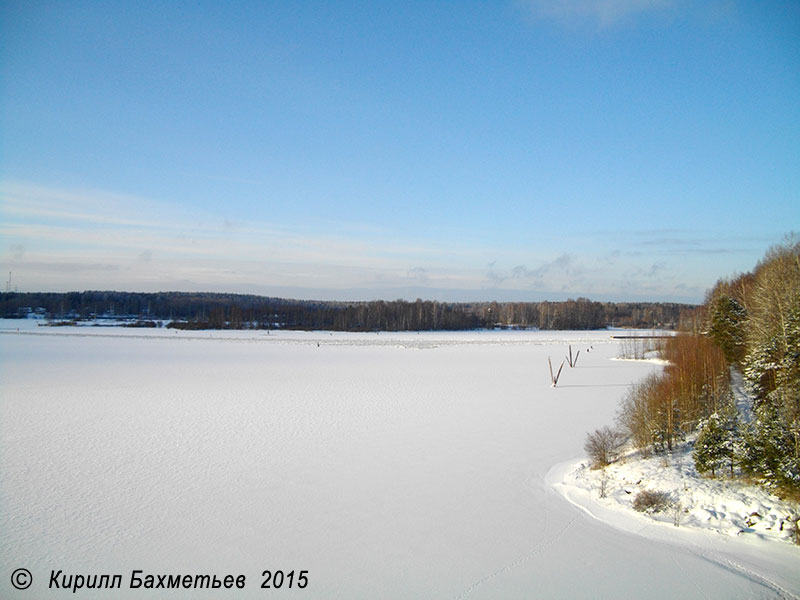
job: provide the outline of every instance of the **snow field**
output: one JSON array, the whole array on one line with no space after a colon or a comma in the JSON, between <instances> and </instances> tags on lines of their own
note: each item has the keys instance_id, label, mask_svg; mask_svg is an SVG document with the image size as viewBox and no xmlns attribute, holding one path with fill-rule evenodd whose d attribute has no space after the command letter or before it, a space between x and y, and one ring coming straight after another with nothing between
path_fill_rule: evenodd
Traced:
<instances>
[{"instance_id":1,"label":"snow field","mask_svg":"<svg viewBox=\"0 0 800 600\"><path fill-rule=\"evenodd\" d=\"M50 569L79 574L121 573L125 581L134 568L156 574L213 573L247 575L245 592L113 590L78 593L76 597L194 598L263 597L260 575L263 570L308 571L309 587L282 592L298 598L671 598L677 597L772 598L776 587L739 569L711 562L693 550L613 529L588 517L551 490L544 478L553 465L582 455L585 432L611 421L626 387L659 366L612 360L618 353L607 332L499 332L368 334L146 331L99 328L40 328L17 334L5 322L0 335L0 572L1 598L48 598L46 584ZM583 350L576 369L565 366L558 389L550 387L547 356L560 363L569 343ZM23 565L34 574L32 589L15 593L6 574Z\"/></svg>"}]
</instances>

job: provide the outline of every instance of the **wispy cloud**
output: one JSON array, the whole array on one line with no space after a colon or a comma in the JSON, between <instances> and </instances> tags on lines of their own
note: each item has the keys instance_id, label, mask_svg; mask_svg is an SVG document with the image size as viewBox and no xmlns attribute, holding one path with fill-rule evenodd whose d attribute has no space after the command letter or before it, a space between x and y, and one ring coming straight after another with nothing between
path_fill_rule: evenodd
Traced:
<instances>
[{"instance_id":1,"label":"wispy cloud","mask_svg":"<svg viewBox=\"0 0 800 600\"><path fill-rule=\"evenodd\" d=\"M209 289L225 283L232 289L261 282L266 290L271 285L302 287L360 287L388 277L395 282L437 283L444 285L463 278L458 267L443 268L445 261L461 263L475 250L452 247L444 250L436 244L417 243L381 234L369 228L330 226L327 231L310 231L244 218L231 219L218 214L194 210L188 219L182 208L141 198L93 190L64 190L24 182L0 183L0 264L27 280L30 289L119 287L130 289L161 282L162 288L175 289L175 282L192 282L190 287ZM116 266L120 276L99 278L97 264Z\"/></svg>"},{"instance_id":2,"label":"wispy cloud","mask_svg":"<svg viewBox=\"0 0 800 600\"><path fill-rule=\"evenodd\" d=\"M667 271L667 265L662 262L652 263L649 267L639 267L631 270L627 275L628 278L634 280L639 280L642 278L650 279L662 276L665 271Z\"/></svg>"},{"instance_id":3,"label":"wispy cloud","mask_svg":"<svg viewBox=\"0 0 800 600\"><path fill-rule=\"evenodd\" d=\"M524 264L519 264L507 270L497 267L495 262L490 263L486 276L487 283L494 287L504 285L515 289L535 291L552 290L566 291L577 290L582 283L583 268L575 255L565 252L552 259L542 262L538 266L531 268Z\"/></svg>"},{"instance_id":4,"label":"wispy cloud","mask_svg":"<svg viewBox=\"0 0 800 600\"><path fill-rule=\"evenodd\" d=\"M289 262L340 263L365 265L388 261L407 269L408 256L427 257L438 255L441 249L420 244L373 242L377 235L368 236L345 231L340 235L329 232L306 231L251 219L231 219L211 213L194 210L188 219L183 208L146 199L93 190L62 190L38 185L15 182L0 184L0 236L12 242L15 256L20 259L22 247L32 252L37 248L58 246L65 254L80 249L93 249L99 253L118 253L143 258L146 251L152 260L156 256L193 259L208 258L245 258Z\"/></svg>"},{"instance_id":5,"label":"wispy cloud","mask_svg":"<svg viewBox=\"0 0 800 600\"><path fill-rule=\"evenodd\" d=\"M421 283L426 283L428 280L428 273L426 269L422 267L416 267L408 270L408 278L417 281Z\"/></svg>"},{"instance_id":6,"label":"wispy cloud","mask_svg":"<svg viewBox=\"0 0 800 600\"><path fill-rule=\"evenodd\" d=\"M548 276L564 274L574 274L575 257L568 253L563 253L551 261L548 261L533 269L529 269L524 265L519 265L513 268L511 272L512 278L519 279L529 279L540 280Z\"/></svg>"},{"instance_id":7,"label":"wispy cloud","mask_svg":"<svg viewBox=\"0 0 800 600\"><path fill-rule=\"evenodd\" d=\"M658 235L634 236L623 250L566 240L549 249L549 256L534 248L508 248L433 238L418 239L401 232L383 231L356 223L316 225L314 230L263 221L238 215L235 220L226 215L195 208L188 217L183 208L146 199L93 190L64 190L32 184L0 182L0 270L10 271L22 290L128 289L145 291L172 290L246 291L274 295L280 290L308 290L320 298L337 298L346 290L358 290L366 297L399 297L403 290L422 298L424 288L441 298L461 294L462 299L520 298L525 299L589 296L608 298L676 298L677 264L681 251L710 249L685 233L661 231ZM497 258L491 262L484 260L490 251ZM690 289L703 287L695 281Z\"/></svg>"},{"instance_id":8,"label":"wispy cloud","mask_svg":"<svg viewBox=\"0 0 800 600\"><path fill-rule=\"evenodd\" d=\"M587 21L595 23L602 28L611 27L647 13L662 12L675 6L675 0L526 0L522 3L535 18L553 19L562 22Z\"/></svg>"},{"instance_id":9,"label":"wispy cloud","mask_svg":"<svg viewBox=\"0 0 800 600\"><path fill-rule=\"evenodd\" d=\"M647 252L665 254L696 254L700 255L721 254L734 254L752 251L753 247L761 248L768 242L768 238L759 238L745 239L740 236L734 237L713 237L705 235L699 235L694 232L686 232L682 235L651 237L634 242L632 246L645 249Z\"/></svg>"}]
</instances>

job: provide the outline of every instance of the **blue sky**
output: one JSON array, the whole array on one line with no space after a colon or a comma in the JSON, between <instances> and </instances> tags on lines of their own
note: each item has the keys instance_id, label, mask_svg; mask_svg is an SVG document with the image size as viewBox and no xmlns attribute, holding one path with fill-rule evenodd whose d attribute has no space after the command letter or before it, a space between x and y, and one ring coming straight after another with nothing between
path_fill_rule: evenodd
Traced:
<instances>
[{"instance_id":1,"label":"blue sky","mask_svg":"<svg viewBox=\"0 0 800 600\"><path fill-rule=\"evenodd\" d=\"M63 291L84 289L222 291L321 299L541 300L583 296L600 300L699 301L718 278L752 269L768 247L800 227L800 3L725 0L512 0L492 2L165 2L3 2L0 6L0 267L19 291Z\"/></svg>"}]
</instances>

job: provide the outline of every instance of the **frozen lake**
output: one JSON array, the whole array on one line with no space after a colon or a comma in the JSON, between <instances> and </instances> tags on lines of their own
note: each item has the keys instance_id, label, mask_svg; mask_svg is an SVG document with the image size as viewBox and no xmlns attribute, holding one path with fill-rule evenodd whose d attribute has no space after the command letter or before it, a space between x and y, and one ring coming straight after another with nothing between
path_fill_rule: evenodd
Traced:
<instances>
[{"instance_id":1,"label":"frozen lake","mask_svg":"<svg viewBox=\"0 0 800 600\"><path fill-rule=\"evenodd\" d=\"M615 361L619 345L605 332L496 332L347 334L318 332L189 332L111 328L41 328L3 320L0 344L0 594L3 598L51 598L66 592L46 589L51 569L66 574L122 574L125 589L131 573L247 575L246 590L85 590L74 597L261 598L278 591L260 589L263 570L307 571L308 587L280 591L293 598L775 598L777 593L756 576L706 560L699 552L614 529L585 515L546 485L545 476L553 465L581 456L586 431L613 422L617 404L629 385L659 367L645 362ZM547 358L559 365L570 344L581 353L576 369L565 366L558 389L550 386ZM9 584L9 574L22 566L33 574L32 588L17 593Z\"/></svg>"}]
</instances>

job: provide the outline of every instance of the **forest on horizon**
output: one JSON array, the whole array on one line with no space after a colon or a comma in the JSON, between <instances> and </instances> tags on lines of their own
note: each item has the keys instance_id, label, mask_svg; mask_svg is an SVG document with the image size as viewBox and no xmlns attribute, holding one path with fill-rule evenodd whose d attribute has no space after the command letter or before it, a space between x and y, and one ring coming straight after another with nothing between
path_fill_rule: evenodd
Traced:
<instances>
[{"instance_id":1,"label":"forest on horizon","mask_svg":"<svg viewBox=\"0 0 800 600\"><path fill-rule=\"evenodd\" d=\"M33 293L0 292L0 315L6 318L21 318L34 311L52 321L75 321L84 319L116 317L140 326L161 326L163 321L170 321L167 326L186 329L314 329L350 331L456 330L506 328L557 330L615 327L677 329L693 329L696 307L688 304L661 302L598 302L583 298L560 301L525 302L442 302L418 299L410 302L405 300L344 302L298 300L239 294L172 292L147 293L108 291L85 291L60 293L37 292Z\"/></svg>"}]
</instances>

